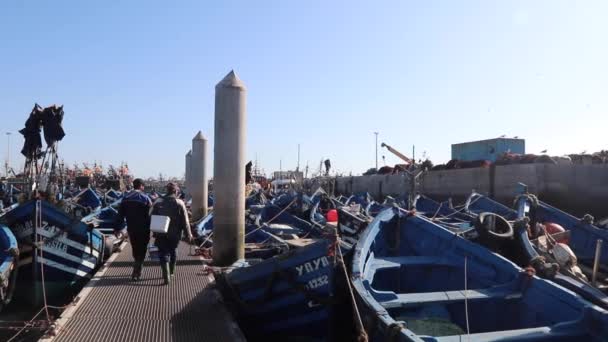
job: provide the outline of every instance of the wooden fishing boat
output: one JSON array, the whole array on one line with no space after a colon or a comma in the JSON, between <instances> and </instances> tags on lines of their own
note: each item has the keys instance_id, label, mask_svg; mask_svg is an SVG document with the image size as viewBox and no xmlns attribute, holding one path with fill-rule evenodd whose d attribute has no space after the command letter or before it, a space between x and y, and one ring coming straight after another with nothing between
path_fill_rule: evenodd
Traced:
<instances>
[{"instance_id":1,"label":"wooden fishing boat","mask_svg":"<svg viewBox=\"0 0 608 342\"><path fill-rule=\"evenodd\" d=\"M539 200L536 196L525 192L516 198L515 203L520 217L527 217L535 238L544 236L550 238L534 242L536 246L545 250L555 248L546 244L554 245L562 241L566 243L569 249L576 255L577 263L590 280L596 258L598 271L602 279L608 280L608 245L608 230L595 226L591 216L586 215L582 218L578 218ZM551 232L551 227L558 230Z\"/></svg>"},{"instance_id":2,"label":"wooden fishing boat","mask_svg":"<svg viewBox=\"0 0 608 342\"><path fill-rule=\"evenodd\" d=\"M557 221L567 226L568 221L558 219L566 214L554 208L551 212L562 214L558 216L544 215L544 220L538 221L530 218L530 202L531 198L527 196L519 197L515 204L519 207L517 211L478 193L472 192L461 211L472 217L467 227L466 219L459 228L469 227L469 231L456 231L468 239L480 244L505 257L522 267L530 267L534 269L537 275L550 280L575 292L595 304L608 310L608 297L606 293L606 282L604 273L598 272L596 282L591 281L593 270L583 266L579 267L577 257L570 248L570 232L563 229L559 232L549 233L544 226L553 227ZM433 220L448 229L454 228L453 220L441 216ZM427 198L426 205L431 211L441 205ZM450 216L450 212L447 208L442 214ZM544 208L551 207L543 203Z\"/></svg>"},{"instance_id":3,"label":"wooden fishing boat","mask_svg":"<svg viewBox=\"0 0 608 342\"><path fill-rule=\"evenodd\" d=\"M348 252L357 244L360 235L367 227L372 220L372 218L360 211L360 205L352 205L346 206L346 205L338 208L338 232L344 246L340 245Z\"/></svg>"},{"instance_id":4,"label":"wooden fishing boat","mask_svg":"<svg viewBox=\"0 0 608 342\"><path fill-rule=\"evenodd\" d=\"M19 259L19 251L16 239L11 230L7 226L0 224L0 311L10 302L17 284L17 266Z\"/></svg>"},{"instance_id":5,"label":"wooden fishing boat","mask_svg":"<svg viewBox=\"0 0 608 342\"><path fill-rule=\"evenodd\" d=\"M25 297L36 305L42 302L43 286L46 291L46 295L50 298L63 295L66 289L90 278L101 263L104 257L104 238L102 233L89 227L79 220L75 219L59 208L45 200L30 200L5 213L0 219L3 224L10 228L17 240L20 252L19 271L19 283L24 285L23 289L32 291Z\"/></svg>"},{"instance_id":6,"label":"wooden fishing boat","mask_svg":"<svg viewBox=\"0 0 608 342\"><path fill-rule=\"evenodd\" d=\"M356 247L352 267L352 280L360 301L360 309L371 341L557 341L603 341L608 335L608 312L550 281L533 276L508 260L479 245L465 239L419 215L395 207L381 212L367 228Z\"/></svg>"},{"instance_id":7,"label":"wooden fishing boat","mask_svg":"<svg viewBox=\"0 0 608 342\"><path fill-rule=\"evenodd\" d=\"M327 340L331 332L331 322L335 259L335 240L322 239L248 267L238 268L217 279L224 296L234 312L241 329L249 340L291 340L305 337L306 341L317 340Z\"/></svg>"}]
</instances>

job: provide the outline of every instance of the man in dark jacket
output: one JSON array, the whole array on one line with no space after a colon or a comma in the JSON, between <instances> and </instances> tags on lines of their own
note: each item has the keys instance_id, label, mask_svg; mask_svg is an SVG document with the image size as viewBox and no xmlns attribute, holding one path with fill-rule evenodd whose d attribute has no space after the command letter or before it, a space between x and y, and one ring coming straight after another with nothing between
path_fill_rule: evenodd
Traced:
<instances>
[{"instance_id":1,"label":"man in dark jacket","mask_svg":"<svg viewBox=\"0 0 608 342\"><path fill-rule=\"evenodd\" d=\"M132 280L140 280L141 273L147 250L147 246L150 239L150 211L152 204L151 200L143 191L145 186L143 180L138 178L133 181L133 190L127 193L123 198L119 206L117 220L115 227L115 234L119 237L121 228L126 218L128 236L132 247L132 252L134 260L134 266L132 276Z\"/></svg>"},{"instance_id":2,"label":"man in dark jacket","mask_svg":"<svg viewBox=\"0 0 608 342\"><path fill-rule=\"evenodd\" d=\"M176 249L183 234L186 234L190 242L193 239L190 227L187 210L183 201L177 198L177 186L173 183L167 183L165 196L155 201L151 213L153 215L160 215L170 217L169 226L167 233L155 233L155 244L158 249L158 251L164 283L169 284L171 277L175 275L176 259Z\"/></svg>"}]
</instances>

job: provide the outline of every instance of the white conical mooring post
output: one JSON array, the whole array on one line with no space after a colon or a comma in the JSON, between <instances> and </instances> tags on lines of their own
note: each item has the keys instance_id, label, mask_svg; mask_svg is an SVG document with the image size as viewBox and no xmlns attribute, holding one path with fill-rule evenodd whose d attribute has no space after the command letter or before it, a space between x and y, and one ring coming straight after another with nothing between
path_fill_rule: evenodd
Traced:
<instances>
[{"instance_id":1,"label":"white conical mooring post","mask_svg":"<svg viewBox=\"0 0 608 342\"><path fill-rule=\"evenodd\" d=\"M191 178L191 163L192 151L190 150L186 153L185 158L185 174L184 185L186 189L188 194L191 194L191 190L192 190L190 182Z\"/></svg>"},{"instance_id":2,"label":"white conical mooring post","mask_svg":"<svg viewBox=\"0 0 608 342\"><path fill-rule=\"evenodd\" d=\"M245 158L246 136L246 87L232 70L224 79L217 84L215 90L214 175L214 221L213 264L219 266L227 266L232 264L236 261L244 258L245 202Z\"/></svg>"},{"instance_id":3,"label":"white conical mooring post","mask_svg":"<svg viewBox=\"0 0 608 342\"><path fill-rule=\"evenodd\" d=\"M207 215L208 197L208 187L206 174L207 144L207 140L203 135L201 131L199 131L192 141L192 151L190 171L191 173L191 177L190 181L192 189L190 192L192 197L192 205L191 207L193 220L197 220Z\"/></svg>"}]
</instances>

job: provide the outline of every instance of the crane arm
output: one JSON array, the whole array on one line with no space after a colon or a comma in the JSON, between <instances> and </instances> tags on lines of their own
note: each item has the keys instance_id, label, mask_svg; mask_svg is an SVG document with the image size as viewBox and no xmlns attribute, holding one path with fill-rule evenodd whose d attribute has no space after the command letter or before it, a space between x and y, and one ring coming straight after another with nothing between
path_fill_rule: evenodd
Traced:
<instances>
[{"instance_id":1,"label":"crane arm","mask_svg":"<svg viewBox=\"0 0 608 342\"><path fill-rule=\"evenodd\" d=\"M408 158L397 150L393 148L385 143L383 143L382 142L381 147L384 147L399 158L408 163L413 164L415 163L410 159Z\"/></svg>"}]
</instances>

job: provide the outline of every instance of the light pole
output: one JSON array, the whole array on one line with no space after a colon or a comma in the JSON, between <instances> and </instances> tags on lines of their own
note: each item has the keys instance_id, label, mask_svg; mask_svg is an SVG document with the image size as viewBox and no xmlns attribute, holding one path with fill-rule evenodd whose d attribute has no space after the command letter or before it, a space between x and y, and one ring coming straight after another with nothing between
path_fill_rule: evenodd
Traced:
<instances>
[{"instance_id":1,"label":"light pole","mask_svg":"<svg viewBox=\"0 0 608 342\"><path fill-rule=\"evenodd\" d=\"M375 166L376 172L378 169L378 136L379 132L374 132L375 136Z\"/></svg>"},{"instance_id":2,"label":"light pole","mask_svg":"<svg viewBox=\"0 0 608 342\"><path fill-rule=\"evenodd\" d=\"M10 132L6 132L7 138L7 157L5 166L6 174L7 179L9 176L10 158L10 137L12 133Z\"/></svg>"}]
</instances>

